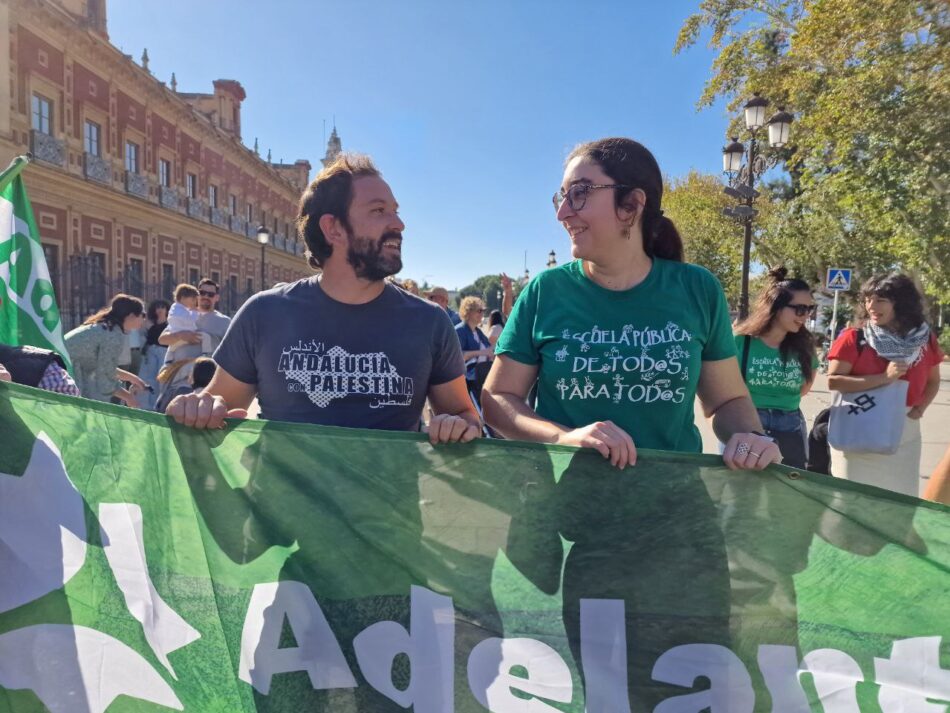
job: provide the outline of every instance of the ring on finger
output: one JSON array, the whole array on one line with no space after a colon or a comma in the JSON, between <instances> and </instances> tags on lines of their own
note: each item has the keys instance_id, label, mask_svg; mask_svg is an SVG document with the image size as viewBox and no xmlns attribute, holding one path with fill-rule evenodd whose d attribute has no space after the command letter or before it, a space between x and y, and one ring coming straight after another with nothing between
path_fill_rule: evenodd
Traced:
<instances>
[{"instance_id":1,"label":"ring on finger","mask_svg":"<svg viewBox=\"0 0 950 713\"><path fill-rule=\"evenodd\" d=\"M744 456L750 452L750 448L749 444L743 442L739 444L736 450L736 456Z\"/></svg>"},{"instance_id":2,"label":"ring on finger","mask_svg":"<svg viewBox=\"0 0 950 713\"><path fill-rule=\"evenodd\" d=\"M749 455L757 459L762 455L759 453L754 452L750 451Z\"/></svg>"}]
</instances>

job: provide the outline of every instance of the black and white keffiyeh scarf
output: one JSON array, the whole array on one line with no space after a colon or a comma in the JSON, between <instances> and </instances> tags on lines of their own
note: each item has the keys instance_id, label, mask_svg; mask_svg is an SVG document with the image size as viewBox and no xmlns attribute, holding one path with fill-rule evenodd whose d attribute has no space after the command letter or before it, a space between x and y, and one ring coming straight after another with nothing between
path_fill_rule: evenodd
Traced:
<instances>
[{"instance_id":1,"label":"black and white keffiyeh scarf","mask_svg":"<svg viewBox=\"0 0 950 713\"><path fill-rule=\"evenodd\" d=\"M880 356L890 361L900 362L912 366L922 358L924 349L930 338L930 328L925 322L903 337L873 324L869 321L864 329L867 343Z\"/></svg>"}]
</instances>

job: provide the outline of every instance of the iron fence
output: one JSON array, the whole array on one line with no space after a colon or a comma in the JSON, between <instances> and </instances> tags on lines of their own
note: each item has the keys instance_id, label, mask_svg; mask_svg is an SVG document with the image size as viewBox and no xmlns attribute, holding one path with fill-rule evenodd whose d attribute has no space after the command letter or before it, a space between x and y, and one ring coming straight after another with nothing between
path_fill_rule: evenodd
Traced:
<instances>
[{"instance_id":1,"label":"iron fence","mask_svg":"<svg viewBox=\"0 0 950 713\"><path fill-rule=\"evenodd\" d=\"M106 305L118 292L141 298L148 305L152 300L163 299L171 302L173 293L179 281L186 281L167 274L163 280L156 282L146 282L142 274L140 262L127 264L118 274L108 275L103 255L95 253L69 255L61 275L52 275L65 332L78 326L88 317ZM221 312L231 315L253 294L253 290L240 290L227 282L219 287L221 296L217 308Z\"/></svg>"}]
</instances>

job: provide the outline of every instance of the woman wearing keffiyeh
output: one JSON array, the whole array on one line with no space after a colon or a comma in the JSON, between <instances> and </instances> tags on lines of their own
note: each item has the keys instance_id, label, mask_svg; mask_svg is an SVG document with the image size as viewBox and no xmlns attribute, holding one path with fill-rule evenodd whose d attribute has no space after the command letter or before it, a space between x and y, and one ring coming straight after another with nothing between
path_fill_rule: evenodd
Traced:
<instances>
[{"instance_id":1,"label":"woman wearing keffiyeh","mask_svg":"<svg viewBox=\"0 0 950 713\"><path fill-rule=\"evenodd\" d=\"M829 353L829 388L846 393L869 390L903 379L908 381L907 412L900 448L894 455L843 452L832 448L832 475L869 484L917 497L919 493L919 474L921 449L920 418L939 390L939 364L943 357L935 336L924 320L921 295L910 278L899 274L875 275L862 286L861 295L867 318L864 330L846 329L835 341Z\"/></svg>"}]
</instances>

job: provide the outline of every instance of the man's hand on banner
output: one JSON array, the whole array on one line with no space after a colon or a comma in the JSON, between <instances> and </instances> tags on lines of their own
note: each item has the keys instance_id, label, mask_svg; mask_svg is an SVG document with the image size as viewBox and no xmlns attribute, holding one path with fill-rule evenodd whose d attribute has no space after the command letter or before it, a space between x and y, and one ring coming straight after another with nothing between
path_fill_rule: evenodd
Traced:
<instances>
[{"instance_id":1,"label":"man's hand on banner","mask_svg":"<svg viewBox=\"0 0 950 713\"><path fill-rule=\"evenodd\" d=\"M454 442L466 443L480 436L480 427L462 417L443 413L432 416L427 429L431 444Z\"/></svg>"},{"instance_id":2,"label":"man's hand on banner","mask_svg":"<svg viewBox=\"0 0 950 713\"><path fill-rule=\"evenodd\" d=\"M753 433L735 433L729 440L723 452L723 460L726 466L733 470L741 469L762 470L772 463L782 463L782 458L779 448L770 437Z\"/></svg>"},{"instance_id":3,"label":"man's hand on banner","mask_svg":"<svg viewBox=\"0 0 950 713\"><path fill-rule=\"evenodd\" d=\"M219 429L225 427L224 418L247 418L247 409L229 409L223 398L205 393L192 393L175 397L168 406L165 413L179 423L186 426L199 429Z\"/></svg>"}]
</instances>

